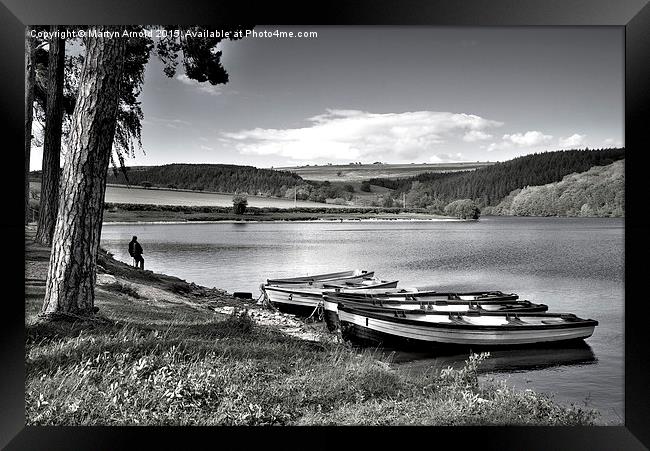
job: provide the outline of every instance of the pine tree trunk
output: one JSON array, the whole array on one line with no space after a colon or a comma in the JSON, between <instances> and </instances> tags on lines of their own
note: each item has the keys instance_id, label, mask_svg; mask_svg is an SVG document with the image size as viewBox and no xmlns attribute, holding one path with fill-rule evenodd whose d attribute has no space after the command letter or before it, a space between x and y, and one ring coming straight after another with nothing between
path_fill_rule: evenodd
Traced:
<instances>
[{"instance_id":1,"label":"pine tree trunk","mask_svg":"<svg viewBox=\"0 0 650 451\"><path fill-rule=\"evenodd\" d=\"M42 178L38 226L35 241L44 245L51 245L57 214L59 198L60 166L60 159L62 132L63 108L62 109L63 95L65 47L65 40L54 37L49 42L48 76L45 132L43 151ZM61 27L51 26L50 32L57 32Z\"/></svg>"},{"instance_id":2,"label":"pine tree trunk","mask_svg":"<svg viewBox=\"0 0 650 451\"><path fill-rule=\"evenodd\" d=\"M126 39L97 37L86 39L86 54L75 109L72 117L70 141L65 157L60 189L61 193L50 258L44 303L41 311L43 315L66 313L85 315L92 314L94 303L94 291L96 275L96 260L102 225L106 177L111 154L116 124L120 80L126 46ZM116 31L114 27L98 27L99 31Z\"/></svg>"},{"instance_id":3,"label":"pine tree trunk","mask_svg":"<svg viewBox=\"0 0 650 451\"><path fill-rule=\"evenodd\" d=\"M25 50L25 182L24 190L25 204L25 225L29 222L30 218L29 197L30 197L29 182L30 160L33 114L33 101L35 77L34 62L34 38L30 37L31 27L26 27Z\"/></svg>"}]
</instances>

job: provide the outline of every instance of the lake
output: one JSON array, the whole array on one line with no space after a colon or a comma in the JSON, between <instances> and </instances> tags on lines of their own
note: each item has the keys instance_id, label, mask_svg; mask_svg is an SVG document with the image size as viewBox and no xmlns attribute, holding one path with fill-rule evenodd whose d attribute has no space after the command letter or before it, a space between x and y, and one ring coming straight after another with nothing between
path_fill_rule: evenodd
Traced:
<instances>
[{"instance_id":1,"label":"lake","mask_svg":"<svg viewBox=\"0 0 650 451\"><path fill-rule=\"evenodd\" d=\"M476 222L452 221L389 221L151 224L104 224L101 245L122 261L129 262L128 243L135 234L145 250L146 269L177 276L201 285L235 291L249 291L257 298L260 286L266 279L338 271L357 268L372 270L383 279L399 280L399 286L431 286L441 290L498 290L518 293L521 299L547 304L550 312L570 312L599 321L599 325L583 347L493 352L481 377L506 379L509 384L553 394L556 400L599 409L607 424L624 424L624 220L617 218L540 218L484 217ZM424 353L398 351L393 356L394 363L409 371L425 371L459 365L466 356L460 355L443 356Z\"/></svg>"}]
</instances>

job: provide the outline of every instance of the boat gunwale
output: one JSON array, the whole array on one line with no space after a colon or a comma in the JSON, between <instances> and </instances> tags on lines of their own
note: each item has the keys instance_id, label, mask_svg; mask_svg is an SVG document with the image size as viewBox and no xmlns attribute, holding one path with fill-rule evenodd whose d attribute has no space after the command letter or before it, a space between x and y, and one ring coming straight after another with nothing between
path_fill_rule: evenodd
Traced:
<instances>
[{"instance_id":1,"label":"boat gunwale","mask_svg":"<svg viewBox=\"0 0 650 451\"><path fill-rule=\"evenodd\" d=\"M396 309L375 309L367 310L362 308L352 307L346 307L344 303L339 303L337 307L339 312L400 324L418 326L430 328L463 329L473 330L496 331L547 330L598 326L598 321L591 319L586 319L580 318L574 315L576 319L558 324L542 324L538 325L528 324L520 324L490 325L447 323L431 323L403 317L389 316L386 314L407 314L407 311ZM519 312L478 312L468 315L467 312L433 312L419 311L415 314L433 315L478 316L518 316ZM563 315L573 315L568 313L525 312L521 312L521 316L527 316L553 318L557 318ZM339 320L342 322L350 322L341 318L339 313Z\"/></svg>"}]
</instances>

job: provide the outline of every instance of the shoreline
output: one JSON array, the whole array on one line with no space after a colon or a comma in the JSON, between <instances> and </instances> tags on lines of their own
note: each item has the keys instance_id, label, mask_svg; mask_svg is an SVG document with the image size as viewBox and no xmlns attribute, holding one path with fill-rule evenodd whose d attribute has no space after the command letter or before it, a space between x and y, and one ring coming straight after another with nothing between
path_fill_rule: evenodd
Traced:
<instances>
[{"instance_id":1,"label":"shoreline","mask_svg":"<svg viewBox=\"0 0 650 451\"><path fill-rule=\"evenodd\" d=\"M434 373L412 377L372 350L352 348L342 344L319 323L307 323L299 317L268 310L256 304L256 299L239 300L226 291L197 285L171 275L137 270L100 250L95 304L100 309L94 320L43 324L36 319L44 295L49 249L33 243L34 226L26 228L26 279L25 284L26 370L25 411L27 425L149 425L172 424L214 425L375 425L379 424L448 425L565 425L592 424L598 417L565 404L552 402L546 394L501 387L485 382L470 362L444 376ZM466 399L481 399L481 403L468 405ZM550 409L553 415L535 414Z\"/></svg>"},{"instance_id":2,"label":"shoreline","mask_svg":"<svg viewBox=\"0 0 650 451\"><path fill-rule=\"evenodd\" d=\"M254 223L339 223L362 222L455 222L466 222L475 220L451 218L433 218L429 219L419 218L395 218L391 219L385 218L365 218L363 219L344 219L340 220L322 219L315 219L311 220L301 219L292 220L288 219L260 220L233 220L229 219L219 220L189 220L181 221L175 220L163 221L104 221L102 225L121 225L142 224L146 225L163 224L206 224L229 223L233 224Z\"/></svg>"}]
</instances>

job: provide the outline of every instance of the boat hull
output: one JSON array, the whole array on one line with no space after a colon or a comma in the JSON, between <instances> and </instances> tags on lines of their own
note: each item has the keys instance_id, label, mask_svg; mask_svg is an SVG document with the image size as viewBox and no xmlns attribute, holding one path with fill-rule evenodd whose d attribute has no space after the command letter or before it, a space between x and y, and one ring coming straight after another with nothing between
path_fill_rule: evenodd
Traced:
<instances>
[{"instance_id":1,"label":"boat hull","mask_svg":"<svg viewBox=\"0 0 650 451\"><path fill-rule=\"evenodd\" d=\"M573 323L532 326L511 325L497 326L448 323L435 323L378 315L369 310L353 309L348 310L339 304L338 315L343 337L353 340L380 342L408 342L420 344L473 346L486 347L521 346L583 340L593 334L597 321L583 320Z\"/></svg>"}]
</instances>

